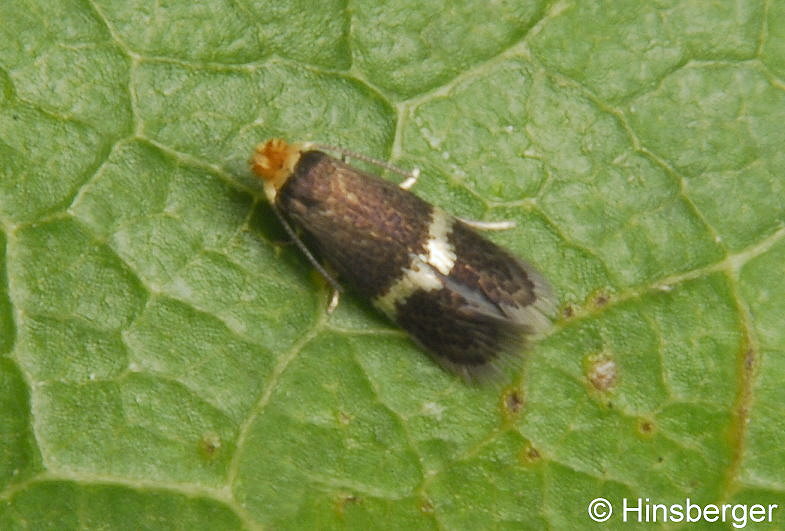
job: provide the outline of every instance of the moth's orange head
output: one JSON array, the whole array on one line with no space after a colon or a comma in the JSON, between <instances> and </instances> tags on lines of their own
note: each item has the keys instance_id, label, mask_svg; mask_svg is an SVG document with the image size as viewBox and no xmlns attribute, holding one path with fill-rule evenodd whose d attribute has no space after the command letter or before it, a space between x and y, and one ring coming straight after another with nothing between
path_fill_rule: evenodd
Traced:
<instances>
[{"instance_id":1,"label":"moth's orange head","mask_svg":"<svg viewBox=\"0 0 785 531\"><path fill-rule=\"evenodd\" d=\"M258 145L255 150L250 162L254 173L265 181L265 189L271 186L276 192L292 174L301 152L299 144L289 144L282 139L275 138Z\"/></svg>"}]
</instances>

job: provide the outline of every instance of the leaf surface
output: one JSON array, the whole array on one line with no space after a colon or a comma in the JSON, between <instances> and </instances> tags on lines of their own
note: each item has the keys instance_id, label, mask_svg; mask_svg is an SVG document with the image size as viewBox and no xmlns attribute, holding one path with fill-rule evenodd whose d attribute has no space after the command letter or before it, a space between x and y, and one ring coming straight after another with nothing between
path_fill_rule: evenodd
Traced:
<instances>
[{"instance_id":1,"label":"leaf surface","mask_svg":"<svg viewBox=\"0 0 785 531\"><path fill-rule=\"evenodd\" d=\"M654 503L785 503L784 387L785 241L785 3L742 0L733 3L576 1L479 4L475 2L227 2L26 1L0 4L0 370L0 528L373 528L588 528L587 503L600 495L614 503L616 525L623 499L649 498ZM516 221L516 229L488 235L538 266L555 286L561 310L552 330L530 350L524 371L508 387L468 387L436 367L408 339L357 298L347 294L335 315L325 315L328 289L284 236L246 162L255 143L274 136L332 144L422 170L415 192L463 218Z\"/></svg>"}]
</instances>

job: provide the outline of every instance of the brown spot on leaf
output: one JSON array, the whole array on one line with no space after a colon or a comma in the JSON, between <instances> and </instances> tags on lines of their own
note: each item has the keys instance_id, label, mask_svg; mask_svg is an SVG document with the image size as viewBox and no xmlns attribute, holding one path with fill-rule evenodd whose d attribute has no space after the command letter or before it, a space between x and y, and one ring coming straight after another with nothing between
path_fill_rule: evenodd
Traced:
<instances>
[{"instance_id":1,"label":"brown spot on leaf","mask_svg":"<svg viewBox=\"0 0 785 531\"><path fill-rule=\"evenodd\" d=\"M430 500L426 499L424 499L419 503L419 508L422 513L430 514L434 512L434 507Z\"/></svg>"},{"instance_id":2,"label":"brown spot on leaf","mask_svg":"<svg viewBox=\"0 0 785 531\"><path fill-rule=\"evenodd\" d=\"M605 354L598 355L589 357L586 364L586 374L587 378L594 388L602 392L607 391L615 386L618 376L618 367L613 358Z\"/></svg>"},{"instance_id":3,"label":"brown spot on leaf","mask_svg":"<svg viewBox=\"0 0 785 531\"><path fill-rule=\"evenodd\" d=\"M755 364L755 352L752 348L748 348L745 353L744 362L745 370L748 372L752 372Z\"/></svg>"},{"instance_id":4,"label":"brown spot on leaf","mask_svg":"<svg viewBox=\"0 0 785 531\"><path fill-rule=\"evenodd\" d=\"M533 445L529 444L523 448L519 454L519 458L522 464L527 465L532 465L538 463L542 458L540 453Z\"/></svg>"},{"instance_id":5,"label":"brown spot on leaf","mask_svg":"<svg viewBox=\"0 0 785 531\"><path fill-rule=\"evenodd\" d=\"M522 410L524 403L524 399L520 390L516 388L505 390L502 396L502 403L504 410L505 416L515 416Z\"/></svg>"},{"instance_id":6,"label":"brown spot on leaf","mask_svg":"<svg viewBox=\"0 0 785 531\"><path fill-rule=\"evenodd\" d=\"M352 420L352 416L342 411L338 411L336 414L337 419L339 423L340 424L344 426L348 425L351 421Z\"/></svg>"},{"instance_id":7,"label":"brown spot on leaf","mask_svg":"<svg viewBox=\"0 0 785 531\"><path fill-rule=\"evenodd\" d=\"M363 502L362 498L350 493L340 493L337 497L335 506L337 511L339 515L343 516L345 512L346 506L352 504L356 503L359 504Z\"/></svg>"},{"instance_id":8,"label":"brown spot on leaf","mask_svg":"<svg viewBox=\"0 0 785 531\"><path fill-rule=\"evenodd\" d=\"M645 419L640 419L638 423L638 429L639 433L643 435L648 437L653 435L656 429L654 424L652 421Z\"/></svg>"},{"instance_id":9,"label":"brown spot on leaf","mask_svg":"<svg viewBox=\"0 0 785 531\"><path fill-rule=\"evenodd\" d=\"M200 454L205 458L209 460L214 460L222 447L221 438L215 433L210 432L203 434L198 444Z\"/></svg>"},{"instance_id":10,"label":"brown spot on leaf","mask_svg":"<svg viewBox=\"0 0 785 531\"><path fill-rule=\"evenodd\" d=\"M573 306L572 305L568 305L564 307L563 312L563 316L568 319L574 316L575 312L575 310Z\"/></svg>"}]
</instances>

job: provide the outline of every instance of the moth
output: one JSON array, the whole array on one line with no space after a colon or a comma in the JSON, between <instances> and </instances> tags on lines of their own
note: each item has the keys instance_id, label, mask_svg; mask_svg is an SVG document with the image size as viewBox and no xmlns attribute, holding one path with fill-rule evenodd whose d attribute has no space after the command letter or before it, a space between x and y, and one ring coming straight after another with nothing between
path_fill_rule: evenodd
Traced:
<instances>
[{"instance_id":1,"label":"moth","mask_svg":"<svg viewBox=\"0 0 785 531\"><path fill-rule=\"evenodd\" d=\"M553 292L546 280L533 267L476 232L468 221L456 218L407 190L416 178L413 173L401 186L360 170L322 151L335 148L308 143L290 144L279 138L258 145L251 159L252 171L263 180L265 194L289 235L334 288L333 308L341 287L315 258L312 249L349 287L368 300L405 331L444 368L467 381L481 381L501 372L502 366L519 357L529 337L541 334L549 325L555 306ZM353 157L371 161L390 169L388 164L344 151Z\"/></svg>"}]
</instances>

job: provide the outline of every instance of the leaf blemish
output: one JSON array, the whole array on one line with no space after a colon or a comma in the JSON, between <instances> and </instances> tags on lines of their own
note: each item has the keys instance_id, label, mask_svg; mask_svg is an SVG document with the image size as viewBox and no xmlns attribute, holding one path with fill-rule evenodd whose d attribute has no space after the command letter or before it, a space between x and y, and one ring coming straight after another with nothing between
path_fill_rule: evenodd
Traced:
<instances>
[{"instance_id":1,"label":"leaf blemish","mask_svg":"<svg viewBox=\"0 0 785 531\"><path fill-rule=\"evenodd\" d=\"M421 512L424 513L428 514L433 513L434 509L433 505L430 501L430 500L425 499L423 500L422 500L419 506Z\"/></svg>"},{"instance_id":2,"label":"leaf blemish","mask_svg":"<svg viewBox=\"0 0 785 531\"><path fill-rule=\"evenodd\" d=\"M744 361L744 367L747 372L752 372L755 365L755 352L752 348L748 348L745 352Z\"/></svg>"},{"instance_id":3,"label":"leaf blemish","mask_svg":"<svg viewBox=\"0 0 785 531\"><path fill-rule=\"evenodd\" d=\"M649 437L653 435L655 431L654 423L649 420L645 420L641 419L638 424L638 430L640 434Z\"/></svg>"},{"instance_id":4,"label":"leaf blemish","mask_svg":"<svg viewBox=\"0 0 785 531\"><path fill-rule=\"evenodd\" d=\"M336 502L336 509L339 515L344 515L345 511L347 505L355 503L362 503L362 498L359 497L353 494L345 494L343 493L338 495Z\"/></svg>"},{"instance_id":5,"label":"leaf blemish","mask_svg":"<svg viewBox=\"0 0 785 531\"><path fill-rule=\"evenodd\" d=\"M522 449L519 455L519 458L522 464L527 465L532 465L538 463L542 458L540 453L533 445L529 444Z\"/></svg>"},{"instance_id":6,"label":"leaf blemish","mask_svg":"<svg viewBox=\"0 0 785 531\"><path fill-rule=\"evenodd\" d=\"M352 418L352 416L342 411L338 411L336 415L339 424L346 426L347 425L351 422Z\"/></svg>"},{"instance_id":7,"label":"leaf blemish","mask_svg":"<svg viewBox=\"0 0 785 531\"><path fill-rule=\"evenodd\" d=\"M222 444L220 437L214 432L204 433L199 442L199 451L202 456L209 460L215 459L221 448Z\"/></svg>"},{"instance_id":8,"label":"leaf blemish","mask_svg":"<svg viewBox=\"0 0 785 531\"><path fill-rule=\"evenodd\" d=\"M422 413L428 416L436 418L436 420L441 421L444 412L446 408L442 405L435 402L427 402L423 404L421 409Z\"/></svg>"},{"instance_id":9,"label":"leaf blemish","mask_svg":"<svg viewBox=\"0 0 785 531\"><path fill-rule=\"evenodd\" d=\"M618 367L616 363L610 356L604 355L600 355L589 358L586 368L586 374L589 381L596 390L604 392L609 390L615 386L618 376Z\"/></svg>"},{"instance_id":10,"label":"leaf blemish","mask_svg":"<svg viewBox=\"0 0 785 531\"><path fill-rule=\"evenodd\" d=\"M504 392L502 396L502 403L506 416L513 416L518 414L524 405L524 400L519 390L517 389L512 389Z\"/></svg>"}]
</instances>

